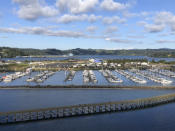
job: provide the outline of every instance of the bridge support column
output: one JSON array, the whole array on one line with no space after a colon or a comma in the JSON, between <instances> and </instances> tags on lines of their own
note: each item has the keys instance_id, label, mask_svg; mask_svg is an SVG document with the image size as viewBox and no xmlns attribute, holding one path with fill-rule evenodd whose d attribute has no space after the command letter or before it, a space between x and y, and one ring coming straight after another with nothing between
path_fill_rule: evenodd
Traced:
<instances>
[{"instance_id":1,"label":"bridge support column","mask_svg":"<svg viewBox=\"0 0 175 131\"><path fill-rule=\"evenodd\" d=\"M50 110L46 111L44 111L44 118L47 119L51 118Z\"/></svg>"},{"instance_id":2,"label":"bridge support column","mask_svg":"<svg viewBox=\"0 0 175 131\"><path fill-rule=\"evenodd\" d=\"M115 104L111 104L111 111L116 111L116 107Z\"/></svg>"},{"instance_id":3,"label":"bridge support column","mask_svg":"<svg viewBox=\"0 0 175 131\"><path fill-rule=\"evenodd\" d=\"M88 114L89 113L88 108L86 105L84 108L83 106L83 114Z\"/></svg>"},{"instance_id":4,"label":"bridge support column","mask_svg":"<svg viewBox=\"0 0 175 131\"><path fill-rule=\"evenodd\" d=\"M30 120L37 120L37 115L38 117L37 113L38 112L30 112Z\"/></svg>"},{"instance_id":5,"label":"bridge support column","mask_svg":"<svg viewBox=\"0 0 175 131\"><path fill-rule=\"evenodd\" d=\"M9 114L8 117L8 123L11 123L16 122L16 114Z\"/></svg>"},{"instance_id":6,"label":"bridge support column","mask_svg":"<svg viewBox=\"0 0 175 131\"><path fill-rule=\"evenodd\" d=\"M82 115L83 111L82 113L82 107L78 107L77 109L77 113L78 115Z\"/></svg>"},{"instance_id":7,"label":"bridge support column","mask_svg":"<svg viewBox=\"0 0 175 131\"><path fill-rule=\"evenodd\" d=\"M23 121L27 121L30 120L30 113L29 112L25 112L24 114L23 112Z\"/></svg>"},{"instance_id":8,"label":"bridge support column","mask_svg":"<svg viewBox=\"0 0 175 131\"><path fill-rule=\"evenodd\" d=\"M70 109L68 108L66 108L62 111L65 111L63 113L65 117L71 116L70 115Z\"/></svg>"},{"instance_id":9,"label":"bridge support column","mask_svg":"<svg viewBox=\"0 0 175 131\"><path fill-rule=\"evenodd\" d=\"M121 111L121 104L117 104L115 105L116 107L116 111Z\"/></svg>"},{"instance_id":10,"label":"bridge support column","mask_svg":"<svg viewBox=\"0 0 175 131\"><path fill-rule=\"evenodd\" d=\"M74 108L70 109L72 110L71 113L72 116L75 116L76 114L76 109Z\"/></svg>"},{"instance_id":11,"label":"bridge support column","mask_svg":"<svg viewBox=\"0 0 175 131\"><path fill-rule=\"evenodd\" d=\"M0 118L0 124L4 124L7 123L8 119L8 116L6 115L1 115Z\"/></svg>"},{"instance_id":12,"label":"bridge support column","mask_svg":"<svg viewBox=\"0 0 175 131\"><path fill-rule=\"evenodd\" d=\"M63 111L63 109L58 109L58 117L60 117L60 118L64 116Z\"/></svg>"},{"instance_id":13,"label":"bridge support column","mask_svg":"<svg viewBox=\"0 0 175 131\"><path fill-rule=\"evenodd\" d=\"M44 119L44 115L43 111L41 111L37 113L37 119L40 120Z\"/></svg>"},{"instance_id":14,"label":"bridge support column","mask_svg":"<svg viewBox=\"0 0 175 131\"><path fill-rule=\"evenodd\" d=\"M97 106L96 104L95 108L95 112L98 113L100 112L100 106Z\"/></svg>"},{"instance_id":15,"label":"bridge support column","mask_svg":"<svg viewBox=\"0 0 175 131\"><path fill-rule=\"evenodd\" d=\"M111 110L111 106L112 105L109 104L105 105L105 108L106 112L110 112Z\"/></svg>"},{"instance_id":16,"label":"bridge support column","mask_svg":"<svg viewBox=\"0 0 175 131\"><path fill-rule=\"evenodd\" d=\"M92 114L94 113L94 107L93 106L89 106L89 113Z\"/></svg>"},{"instance_id":17,"label":"bridge support column","mask_svg":"<svg viewBox=\"0 0 175 131\"><path fill-rule=\"evenodd\" d=\"M21 113L16 113L16 122L24 121L23 120L23 114Z\"/></svg>"},{"instance_id":18,"label":"bridge support column","mask_svg":"<svg viewBox=\"0 0 175 131\"><path fill-rule=\"evenodd\" d=\"M100 112L105 112L106 110L105 109L105 105L100 105Z\"/></svg>"},{"instance_id":19,"label":"bridge support column","mask_svg":"<svg viewBox=\"0 0 175 131\"><path fill-rule=\"evenodd\" d=\"M50 112L51 118L57 118L57 110L51 110Z\"/></svg>"}]
</instances>

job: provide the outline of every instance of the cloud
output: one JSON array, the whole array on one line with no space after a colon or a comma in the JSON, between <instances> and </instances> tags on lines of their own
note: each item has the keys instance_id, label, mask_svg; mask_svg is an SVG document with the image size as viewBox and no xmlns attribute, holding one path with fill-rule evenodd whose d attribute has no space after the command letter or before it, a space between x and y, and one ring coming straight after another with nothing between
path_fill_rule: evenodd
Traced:
<instances>
[{"instance_id":1,"label":"cloud","mask_svg":"<svg viewBox=\"0 0 175 131\"><path fill-rule=\"evenodd\" d=\"M0 36L0 38L1 38L5 39L9 37L5 36Z\"/></svg>"},{"instance_id":2,"label":"cloud","mask_svg":"<svg viewBox=\"0 0 175 131\"><path fill-rule=\"evenodd\" d=\"M107 41L118 43L130 43L133 42L127 39L126 39L112 38L105 38L106 42Z\"/></svg>"},{"instance_id":3,"label":"cloud","mask_svg":"<svg viewBox=\"0 0 175 131\"><path fill-rule=\"evenodd\" d=\"M127 18L134 17L145 17L151 14L152 14L152 12L148 12L144 11L139 13L134 13L130 12L127 10L128 11L123 11L122 13L124 17L129 17Z\"/></svg>"},{"instance_id":4,"label":"cloud","mask_svg":"<svg viewBox=\"0 0 175 131\"><path fill-rule=\"evenodd\" d=\"M121 18L118 16L114 16L112 17L104 17L103 19L103 23L106 24L110 24L115 23L113 22L120 23L121 24L126 22L126 19L122 18Z\"/></svg>"},{"instance_id":5,"label":"cloud","mask_svg":"<svg viewBox=\"0 0 175 131\"><path fill-rule=\"evenodd\" d=\"M9 33L24 34L39 35L53 36L60 37L73 37L77 38L82 37L86 37L86 35L80 32L68 31L63 30L55 31L51 30L47 28L39 27L23 27L21 28L0 28L0 32L3 33Z\"/></svg>"},{"instance_id":6,"label":"cloud","mask_svg":"<svg viewBox=\"0 0 175 131\"><path fill-rule=\"evenodd\" d=\"M57 0L56 5L62 13L65 12L69 12L75 14L83 13L87 12L92 11L99 2L98 0Z\"/></svg>"},{"instance_id":7,"label":"cloud","mask_svg":"<svg viewBox=\"0 0 175 131\"><path fill-rule=\"evenodd\" d=\"M40 4L42 3L38 0L13 0L13 2L19 5L19 9L16 12L19 17L27 20L35 20L41 17L50 17L54 16L58 14L58 10L54 7L49 6L46 4Z\"/></svg>"},{"instance_id":8,"label":"cloud","mask_svg":"<svg viewBox=\"0 0 175 131\"><path fill-rule=\"evenodd\" d=\"M142 34L143 35L130 35L126 36L129 38L136 39L142 39L146 37Z\"/></svg>"},{"instance_id":9,"label":"cloud","mask_svg":"<svg viewBox=\"0 0 175 131\"><path fill-rule=\"evenodd\" d=\"M88 21L92 23L97 21L98 20L102 18L102 16L97 16L93 14L92 14L88 17Z\"/></svg>"},{"instance_id":10,"label":"cloud","mask_svg":"<svg viewBox=\"0 0 175 131\"><path fill-rule=\"evenodd\" d=\"M141 26L144 26L148 23L145 21L140 21L136 23Z\"/></svg>"},{"instance_id":11,"label":"cloud","mask_svg":"<svg viewBox=\"0 0 175 131\"><path fill-rule=\"evenodd\" d=\"M0 12L0 19L3 15L2 12Z\"/></svg>"},{"instance_id":12,"label":"cloud","mask_svg":"<svg viewBox=\"0 0 175 131\"><path fill-rule=\"evenodd\" d=\"M115 2L114 0L103 0L103 1L100 5L101 8L105 10L110 11L122 10L126 9L130 7L130 4L128 3L124 4L124 3Z\"/></svg>"},{"instance_id":13,"label":"cloud","mask_svg":"<svg viewBox=\"0 0 175 131\"><path fill-rule=\"evenodd\" d=\"M156 33L160 32L164 30L165 26L161 24L160 25L152 24L147 24L143 27L145 27L145 30L151 33Z\"/></svg>"},{"instance_id":14,"label":"cloud","mask_svg":"<svg viewBox=\"0 0 175 131\"><path fill-rule=\"evenodd\" d=\"M58 22L61 23L65 23L66 24L77 21L82 21L86 20L88 16L86 14L80 15L74 15L66 14L57 19Z\"/></svg>"},{"instance_id":15,"label":"cloud","mask_svg":"<svg viewBox=\"0 0 175 131\"><path fill-rule=\"evenodd\" d=\"M157 40L156 43L160 43L163 44L166 43L164 44L169 43L175 44L175 40Z\"/></svg>"},{"instance_id":16,"label":"cloud","mask_svg":"<svg viewBox=\"0 0 175 131\"><path fill-rule=\"evenodd\" d=\"M115 26L110 26L106 28L105 32L106 34L110 34L118 31L118 28Z\"/></svg>"},{"instance_id":17,"label":"cloud","mask_svg":"<svg viewBox=\"0 0 175 131\"><path fill-rule=\"evenodd\" d=\"M97 21L97 20L101 18L101 16L96 16L92 14L90 15L84 14L78 15L74 15L66 14L56 19L57 22L62 23L68 24L69 23L80 21L87 21L92 23Z\"/></svg>"},{"instance_id":18,"label":"cloud","mask_svg":"<svg viewBox=\"0 0 175 131\"><path fill-rule=\"evenodd\" d=\"M95 32L97 28L96 26L88 26L86 30L91 33Z\"/></svg>"},{"instance_id":19,"label":"cloud","mask_svg":"<svg viewBox=\"0 0 175 131\"><path fill-rule=\"evenodd\" d=\"M152 18L152 24L148 24L148 22L143 21L138 23L143 26L144 26L145 30L149 32L154 33L163 31L166 27L169 27L173 33L174 30L175 32L175 15L173 13L165 11L161 12L159 12L155 13L155 14Z\"/></svg>"},{"instance_id":20,"label":"cloud","mask_svg":"<svg viewBox=\"0 0 175 131\"><path fill-rule=\"evenodd\" d=\"M146 32L152 33L156 33L160 32L164 30L165 26L164 24L148 24L148 23L144 21L141 21L136 24L143 26Z\"/></svg>"},{"instance_id":21,"label":"cloud","mask_svg":"<svg viewBox=\"0 0 175 131\"><path fill-rule=\"evenodd\" d=\"M175 15L173 13L165 11L161 12L158 12L155 17L154 19L154 23L157 24L164 24L170 27L172 31L175 31Z\"/></svg>"}]
</instances>

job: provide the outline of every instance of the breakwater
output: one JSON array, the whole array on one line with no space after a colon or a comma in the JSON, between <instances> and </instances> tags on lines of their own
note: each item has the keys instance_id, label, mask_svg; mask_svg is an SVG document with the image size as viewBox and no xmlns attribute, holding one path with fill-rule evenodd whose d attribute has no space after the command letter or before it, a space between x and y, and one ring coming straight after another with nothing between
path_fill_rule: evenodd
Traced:
<instances>
[{"instance_id":1,"label":"breakwater","mask_svg":"<svg viewBox=\"0 0 175 131\"><path fill-rule=\"evenodd\" d=\"M0 124L4 124L21 122L32 121L40 120L53 119L66 117L70 117L84 115L89 115L101 113L113 112L117 112L135 110L140 109L147 108L164 104L168 103L173 102L175 101L175 94L169 94L160 96L153 97L140 99L123 101L111 102L100 103L90 104L83 104L79 105L67 106L52 108L40 109L32 110L28 110L12 112L0 113Z\"/></svg>"}]
</instances>

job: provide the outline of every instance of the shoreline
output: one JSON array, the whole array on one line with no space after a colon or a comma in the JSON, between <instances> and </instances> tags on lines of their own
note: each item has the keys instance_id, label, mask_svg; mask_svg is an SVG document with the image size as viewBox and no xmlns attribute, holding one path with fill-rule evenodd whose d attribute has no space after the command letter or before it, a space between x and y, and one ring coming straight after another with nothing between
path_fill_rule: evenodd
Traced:
<instances>
[{"instance_id":1,"label":"shoreline","mask_svg":"<svg viewBox=\"0 0 175 131\"><path fill-rule=\"evenodd\" d=\"M103 85L52 85L54 86L50 85L46 85L42 86L41 85L31 86L23 85L25 86L0 86L0 90L3 89L149 89L147 90L152 89L175 89L175 86L164 87L162 86L119 86Z\"/></svg>"}]
</instances>

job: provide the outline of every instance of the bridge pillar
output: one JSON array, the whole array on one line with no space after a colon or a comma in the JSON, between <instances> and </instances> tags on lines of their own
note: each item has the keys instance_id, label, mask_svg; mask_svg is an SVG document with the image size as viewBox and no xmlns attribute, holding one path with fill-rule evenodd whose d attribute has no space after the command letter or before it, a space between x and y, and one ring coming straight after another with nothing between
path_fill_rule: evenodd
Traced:
<instances>
[{"instance_id":1,"label":"bridge pillar","mask_svg":"<svg viewBox=\"0 0 175 131\"><path fill-rule=\"evenodd\" d=\"M115 104L111 104L111 111L116 111L116 107Z\"/></svg>"},{"instance_id":2,"label":"bridge pillar","mask_svg":"<svg viewBox=\"0 0 175 131\"><path fill-rule=\"evenodd\" d=\"M106 112L110 112L111 110L111 106L112 105L108 104L106 105L105 106Z\"/></svg>"},{"instance_id":3,"label":"bridge pillar","mask_svg":"<svg viewBox=\"0 0 175 131\"><path fill-rule=\"evenodd\" d=\"M131 110L131 105L132 104L128 103L127 103L126 107L127 105L127 110Z\"/></svg>"},{"instance_id":4,"label":"bridge pillar","mask_svg":"<svg viewBox=\"0 0 175 131\"><path fill-rule=\"evenodd\" d=\"M57 110L51 110L50 112L51 118L57 118Z\"/></svg>"},{"instance_id":5,"label":"bridge pillar","mask_svg":"<svg viewBox=\"0 0 175 131\"><path fill-rule=\"evenodd\" d=\"M43 111L39 111L37 114L37 119L40 120L44 119L44 115Z\"/></svg>"},{"instance_id":6,"label":"bridge pillar","mask_svg":"<svg viewBox=\"0 0 175 131\"><path fill-rule=\"evenodd\" d=\"M9 114L7 120L8 118L8 123L11 123L16 122L16 115L14 114Z\"/></svg>"},{"instance_id":7,"label":"bridge pillar","mask_svg":"<svg viewBox=\"0 0 175 131\"><path fill-rule=\"evenodd\" d=\"M121 111L122 111L126 110L126 104L121 104Z\"/></svg>"},{"instance_id":8,"label":"bridge pillar","mask_svg":"<svg viewBox=\"0 0 175 131\"><path fill-rule=\"evenodd\" d=\"M64 116L66 117L70 116L70 109L69 108L65 108L63 111Z\"/></svg>"},{"instance_id":9,"label":"bridge pillar","mask_svg":"<svg viewBox=\"0 0 175 131\"><path fill-rule=\"evenodd\" d=\"M37 120L37 115L38 117L37 113L38 112L30 112L30 120Z\"/></svg>"},{"instance_id":10,"label":"bridge pillar","mask_svg":"<svg viewBox=\"0 0 175 131\"><path fill-rule=\"evenodd\" d=\"M24 121L23 120L23 114L21 113L16 113L16 122Z\"/></svg>"},{"instance_id":11,"label":"bridge pillar","mask_svg":"<svg viewBox=\"0 0 175 131\"><path fill-rule=\"evenodd\" d=\"M137 109L137 104L136 103L132 103L131 108L133 109Z\"/></svg>"},{"instance_id":12,"label":"bridge pillar","mask_svg":"<svg viewBox=\"0 0 175 131\"><path fill-rule=\"evenodd\" d=\"M121 111L121 104L116 104L116 111Z\"/></svg>"},{"instance_id":13,"label":"bridge pillar","mask_svg":"<svg viewBox=\"0 0 175 131\"><path fill-rule=\"evenodd\" d=\"M24 114L23 112L23 121L27 121L30 120L30 113L29 112L25 112Z\"/></svg>"},{"instance_id":14,"label":"bridge pillar","mask_svg":"<svg viewBox=\"0 0 175 131\"><path fill-rule=\"evenodd\" d=\"M98 113L100 112L100 106L96 105L95 108L95 112Z\"/></svg>"},{"instance_id":15,"label":"bridge pillar","mask_svg":"<svg viewBox=\"0 0 175 131\"><path fill-rule=\"evenodd\" d=\"M93 106L89 106L89 113L93 114L94 112L94 107Z\"/></svg>"},{"instance_id":16,"label":"bridge pillar","mask_svg":"<svg viewBox=\"0 0 175 131\"><path fill-rule=\"evenodd\" d=\"M7 115L0 115L0 124L4 124L7 123L8 117Z\"/></svg>"},{"instance_id":17,"label":"bridge pillar","mask_svg":"<svg viewBox=\"0 0 175 131\"><path fill-rule=\"evenodd\" d=\"M63 109L58 109L58 117L63 117L64 116L63 113Z\"/></svg>"},{"instance_id":18,"label":"bridge pillar","mask_svg":"<svg viewBox=\"0 0 175 131\"><path fill-rule=\"evenodd\" d=\"M82 115L83 111L82 107L77 107L76 110L76 114L78 115Z\"/></svg>"},{"instance_id":19,"label":"bridge pillar","mask_svg":"<svg viewBox=\"0 0 175 131\"><path fill-rule=\"evenodd\" d=\"M100 112L105 112L106 110L105 109L105 105L100 105Z\"/></svg>"},{"instance_id":20,"label":"bridge pillar","mask_svg":"<svg viewBox=\"0 0 175 131\"><path fill-rule=\"evenodd\" d=\"M88 114L89 113L88 108L87 106L86 106L82 108L83 112L83 114Z\"/></svg>"},{"instance_id":21,"label":"bridge pillar","mask_svg":"<svg viewBox=\"0 0 175 131\"><path fill-rule=\"evenodd\" d=\"M72 116L75 116L76 114L76 109L74 108L70 109L72 110L71 113Z\"/></svg>"},{"instance_id":22,"label":"bridge pillar","mask_svg":"<svg viewBox=\"0 0 175 131\"><path fill-rule=\"evenodd\" d=\"M50 110L46 111L44 111L44 117L45 119L49 119L51 117Z\"/></svg>"}]
</instances>

